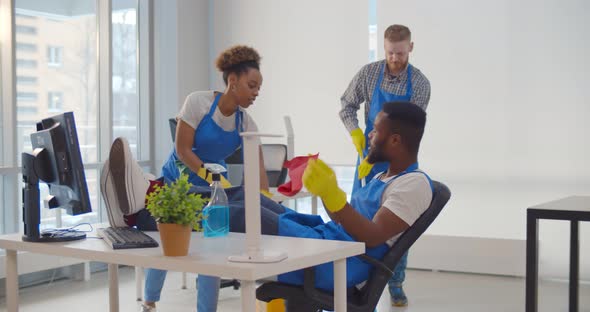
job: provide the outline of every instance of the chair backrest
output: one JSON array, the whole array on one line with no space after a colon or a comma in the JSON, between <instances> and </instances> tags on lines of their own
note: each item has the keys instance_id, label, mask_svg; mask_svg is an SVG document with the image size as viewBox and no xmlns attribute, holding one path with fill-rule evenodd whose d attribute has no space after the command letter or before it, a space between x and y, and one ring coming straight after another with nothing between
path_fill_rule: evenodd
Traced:
<instances>
[{"instance_id":1,"label":"chair backrest","mask_svg":"<svg viewBox=\"0 0 590 312\"><path fill-rule=\"evenodd\" d=\"M285 182L287 174L287 169L282 166L287 159L287 146L283 144L262 144L261 146L264 159L264 165L268 179L269 185L271 187L277 187Z\"/></svg>"},{"instance_id":2,"label":"chair backrest","mask_svg":"<svg viewBox=\"0 0 590 312\"><path fill-rule=\"evenodd\" d=\"M175 137L177 125L177 121L176 118L170 118L169 120L169 124L172 140L173 144L175 141Z\"/></svg>"},{"instance_id":3,"label":"chair backrest","mask_svg":"<svg viewBox=\"0 0 590 312\"><path fill-rule=\"evenodd\" d=\"M394 271L395 267L401 258L409 249L414 243L426 230L439 214L450 198L451 193L448 187L442 183L436 181L432 181L434 190L432 201L429 207L416 221L413 225L402 234L392 247L386 254L381 261L390 271ZM384 288L391 276L391 273L377 267L376 266L365 285L361 290L360 298L362 302L366 302L370 306L376 306L379 299Z\"/></svg>"},{"instance_id":4,"label":"chair backrest","mask_svg":"<svg viewBox=\"0 0 590 312\"><path fill-rule=\"evenodd\" d=\"M262 144L261 147L264 160L264 164L270 187L277 187L285 182L287 175L287 169L283 168L283 164L287 158L287 146L283 144ZM225 159L227 165L229 181L234 185L241 185L243 176L243 160L242 149L238 148L232 155Z\"/></svg>"},{"instance_id":5,"label":"chair backrest","mask_svg":"<svg viewBox=\"0 0 590 312\"><path fill-rule=\"evenodd\" d=\"M242 149L238 148L234 153L225 159L227 167L228 178L229 182L233 185L242 185L243 179L243 156Z\"/></svg>"}]
</instances>

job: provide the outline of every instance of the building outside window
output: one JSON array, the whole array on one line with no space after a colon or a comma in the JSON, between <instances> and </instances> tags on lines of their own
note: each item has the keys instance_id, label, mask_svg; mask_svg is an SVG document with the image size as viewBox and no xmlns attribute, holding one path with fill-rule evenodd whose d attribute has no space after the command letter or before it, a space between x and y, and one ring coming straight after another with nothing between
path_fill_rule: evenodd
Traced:
<instances>
[{"instance_id":1,"label":"building outside window","mask_svg":"<svg viewBox=\"0 0 590 312\"><path fill-rule=\"evenodd\" d=\"M37 45L35 44L29 43L17 42L16 47L16 48L18 51L29 52L36 52L37 50Z\"/></svg>"},{"instance_id":2,"label":"building outside window","mask_svg":"<svg viewBox=\"0 0 590 312\"><path fill-rule=\"evenodd\" d=\"M17 102L32 102L36 101L38 97L36 92L17 92L16 96Z\"/></svg>"},{"instance_id":3,"label":"building outside window","mask_svg":"<svg viewBox=\"0 0 590 312\"><path fill-rule=\"evenodd\" d=\"M74 111L81 153L86 170L86 177L93 213L76 216L63 215L62 226L71 226L85 221L90 222L100 222L100 194L97 177L98 159L98 84L97 51L98 45L96 9L99 1L93 0L75 0L76 7L86 8L76 13L69 13L74 2L52 1L55 7L46 6L46 0L15 0L15 25L21 26L22 31L15 33L15 41L35 45L40 53L32 53L24 49L15 49L16 69L16 90L17 94L16 109L16 147L15 154L19 155L23 152L31 152L30 134L36 130L36 122L65 111ZM41 209L41 227L55 227L55 210ZM47 197L47 187L41 182L41 198ZM16 157L16 165L20 165L21 157ZM35 36L30 35L31 29L35 29Z\"/></svg>"},{"instance_id":4,"label":"building outside window","mask_svg":"<svg viewBox=\"0 0 590 312\"><path fill-rule=\"evenodd\" d=\"M32 26L22 25L16 25L15 30L17 34L36 35L37 33L37 28Z\"/></svg>"},{"instance_id":5,"label":"building outside window","mask_svg":"<svg viewBox=\"0 0 590 312\"><path fill-rule=\"evenodd\" d=\"M36 60L22 59L17 59L16 62L16 67L19 68L36 68L37 66L37 62Z\"/></svg>"},{"instance_id":6,"label":"building outside window","mask_svg":"<svg viewBox=\"0 0 590 312\"><path fill-rule=\"evenodd\" d=\"M51 112L59 112L63 111L63 93L61 92L48 92L48 111Z\"/></svg>"},{"instance_id":7,"label":"building outside window","mask_svg":"<svg viewBox=\"0 0 590 312\"><path fill-rule=\"evenodd\" d=\"M63 65L63 47L57 46L48 46L47 51L47 64L50 66L55 67L59 67Z\"/></svg>"},{"instance_id":8,"label":"building outside window","mask_svg":"<svg viewBox=\"0 0 590 312\"><path fill-rule=\"evenodd\" d=\"M34 85L38 83L38 78L33 76L17 76L16 79L16 83L20 85Z\"/></svg>"}]
</instances>

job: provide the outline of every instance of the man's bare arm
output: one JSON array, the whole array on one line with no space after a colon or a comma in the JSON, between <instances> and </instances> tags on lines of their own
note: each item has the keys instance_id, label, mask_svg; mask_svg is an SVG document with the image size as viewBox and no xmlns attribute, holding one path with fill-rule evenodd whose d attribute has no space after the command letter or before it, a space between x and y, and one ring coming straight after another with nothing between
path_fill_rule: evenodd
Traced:
<instances>
[{"instance_id":1,"label":"man's bare arm","mask_svg":"<svg viewBox=\"0 0 590 312\"><path fill-rule=\"evenodd\" d=\"M382 206L374 216L373 220L369 220L355 210L347 203L345 207L339 211L334 213L329 213L331 218L342 225L347 232L356 240L360 242L365 242L367 247L371 248L379 245L385 242L392 237L406 230L410 226L390 210Z\"/></svg>"}]
</instances>

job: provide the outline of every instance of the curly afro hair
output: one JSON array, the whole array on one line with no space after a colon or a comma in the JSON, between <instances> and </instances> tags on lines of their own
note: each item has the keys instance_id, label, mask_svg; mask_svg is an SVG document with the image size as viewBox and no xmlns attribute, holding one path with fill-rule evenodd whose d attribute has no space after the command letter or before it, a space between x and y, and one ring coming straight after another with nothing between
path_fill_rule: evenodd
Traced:
<instances>
[{"instance_id":1,"label":"curly afro hair","mask_svg":"<svg viewBox=\"0 0 590 312\"><path fill-rule=\"evenodd\" d=\"M217 57L216 66L223 74L223 80L227 85L227 77L232 73L239 75L246 72L248 69L253 68L259 70L260 61L261 57L256 50L250 47L242 45L236 45L225 50Z\"/></svg>"}]
</instances>

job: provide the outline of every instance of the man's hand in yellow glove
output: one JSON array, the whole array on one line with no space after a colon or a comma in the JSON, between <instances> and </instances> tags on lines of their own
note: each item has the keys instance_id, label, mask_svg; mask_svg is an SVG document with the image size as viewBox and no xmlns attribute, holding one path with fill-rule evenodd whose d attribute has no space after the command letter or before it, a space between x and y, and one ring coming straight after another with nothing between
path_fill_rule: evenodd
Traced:
<instances>
[{"instance_id":1,"label":"man's hand in yellow glove","mask_svg":"<svg viewBox=\"0 0 590 312\"><path fill-rule=\"evenodd\" d=\"M361 158L363 157L363 153L365 149L366 145L366 141L365 136L363 132L360 128L356 128L350 132L351 137L358 154Z\"/></svg>"},{"instance_id":2,"label":"man's hand in yellow glove","mask_svg":"<svg viewBox=\"0 0 590 312\"><path fill-rule=\"evenodd\" d=\"M321 198L326 208L331 212L336 212L344 208L347 202L346 193L339 188L334 171L321 160L309 159L307 166L303 174L302 180L304 185L309 192Z\"/></svg>"},{"instance_id":3,"label":"man's hand in yellow glove","mask_svg":"<svg viewBox=\"0 0 590 312\"><path fill-rule=\"evenodd\" d=\"M205 168L201 167L198 171L197 175L201 178L206 181L210 184L212 183L212 173ZM232 186L230 182L222 175L220 175L220 182L222 187L224 188L228 188Z\"/></svg>"},{"instance_id":4,"label":"man's hand in yellow glove","mask_svg":"<svg viewBox=\"0 0 590 312\"><path fill-rule=\"evenodd\" d=\"M365 157L361 162L358 167L358 179L360 180L366 177L370 172L374 165L375 164L371 164L367 161L367 157Z\"/></svg>"}]
</instances>

